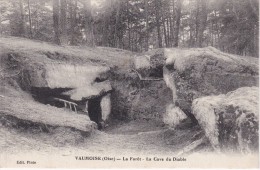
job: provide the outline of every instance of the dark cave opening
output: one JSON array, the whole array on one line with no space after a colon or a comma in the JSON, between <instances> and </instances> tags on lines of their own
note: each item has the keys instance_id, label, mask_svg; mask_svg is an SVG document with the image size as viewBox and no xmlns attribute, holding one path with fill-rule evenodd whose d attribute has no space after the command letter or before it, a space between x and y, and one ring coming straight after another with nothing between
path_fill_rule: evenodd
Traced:
<instances>
[{"instance_id":1,"label":"dark cave opening","mask_svg":"<svg viewBox=\"0 0 260 170\"><path fill-rule=\"evenodd\" d=\"M57 88L53 89L46 87L32 87L31 89L31 93L35 101L42 103L46 105L48 104L55 107L61 108L65 108L74 112L81 113L85 114L84 113L84 110L85 104L81 102L78 102L71 100L69 96L62 94L62 93L73 89L69 88Z\"/></svg>"},{"instance_id":2,"label":"dark cave opening","mask_svg":"<svg viewBox=\"0 0 260 170\"><path fill-rule=\"evenodd\" d=\"M52 89L48 87L32 87L30 92L35 100L41 103L46 104L54 105L55 106L61 108L59 107L64 107L59 104L61 102L56 102L57 106L55 105L55 101L54 98L60 98L66 100L70 100L69 96L63 95L62 93L73 89L69 88L56 88Z\"/></svg>"},{"instance_id":3,"label":"dark cave opening","mask_svg":"<svg viewBox=\"0 0 260 170\"><path fill-rule=\"evenodd\" d=\"M150 69L150 72L149 77L158 78L163 78L163 66L158 66L152 69Z\"/></svg>"},{"instance_id":4,"label":"dark cave opening","mask_svg":"<svg viewBox=\"0 0 260 170\"><path fill-rule=\"evenodd\" d=\"M97 123L98 127L98 129L102 129L103 127L102 128L102 123L100 122L103 122L102 117L102 113L101 104L102 96L98 96L100 97L93 98L88 100L88 112L90 119L91 120Z\"/></svg>"},{"instance_id":5,"label":"dark cave opening","mask_svg":"<svg viewBox=\"0 0 260 170\"><path fill-rule=\"evenodd\" d=\"M55 107L61 108L65 108L71 111L76 112L79 114L84 114L89 116L90 120L95 122L98 126L98 130L103 128L102 122L103 123L102 117L102 113L101 102L102 98L110 92L105 92L98 96L96 96L86 99L84 99L80 101L75 101L71 100L69 96L63 94L63 93L73 89L69 88L57 88L53 89L46 87L32 87L31 89L31 93L35 101L42 103L46 105L48 104Z\"/></svg>"}]
</instances>

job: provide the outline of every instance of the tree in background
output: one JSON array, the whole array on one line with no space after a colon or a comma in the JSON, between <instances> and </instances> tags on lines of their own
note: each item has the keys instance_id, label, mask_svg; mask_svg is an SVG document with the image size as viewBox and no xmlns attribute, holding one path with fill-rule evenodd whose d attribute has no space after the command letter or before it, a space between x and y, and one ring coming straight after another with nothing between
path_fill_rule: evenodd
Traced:
<instances>
[{"instance_id":1,"label":"tree in background","mask_svg":"<svg viewBox=\"0 0 260 170\"><path fill-rule=\"evenodd\" d=\"M61 34L60 36L61 44L64 45L68 44L68 38L67 33L68 35L67 28L67 0L60 0L60 26Z\"/></svg>"},{"instance_id":2,"label":"tree in background","mask_svg":"<svg viewBox=\"0 0 260 170\"><path fill-rule=\"evenodd\" d=\"M206 28L207 24L207 17L208 13L207 4L207 0L197 0L197 5L198 3L197 8L198 8L197 10L198 14L197 19L198 20L196 24L197 24L196 37L196 46L198 47L202 47L203 40L204 36L204 32Z\"/></svg>"},{"instance_id":3,"label":"tree in background","mask_svg":"<svg viewBox=\"0 0 260 170\"><path fill-rule=\"evenodd\" d=\"M93 22L91 6L91 0L85 0L83 3L83 14L84 12L83 18L84 16L83 22L83 26L84 32L83 39L85 40L82 42L88 46L93 46L95 45L93 29Z\"/></svg>"},{"instance_id":4,"label":"tree in background","mask_svg":"<svg viewBox=\"0 0 260 170\"><path fill-rule=\"evenodd\" d=\"M59 0L53 0L53 19L54 35L54 42L59 45L61 44L60 37L59 21L60 17L59 6Z\"/></svg>"},{"instance_id":5,"label":"tree in background","mask_svg":"<svg viewBox=\"0 0 260 170\"><path fill-rule=\"evenodd\" d=\"M57 44L68 45L77 45L114 47L139 52L146 51L151 48L174 47L198 47L213 46L225 52L244 55L258 56L259 4L258 0L91 0L5 0L0 0L0 30L1 34L24 37L46 41L51 41Z\"/></svg>"},{"instance_id":6,"label":"tree in background","mask_svg":"<svg viewBox=\"0 0 260 170\"><path fill-rule=\"evenodd\" d=\"M179 38L179 34L181 15L182 6L182 2L181 0L177 0L177 4L175 5L177 5L176 14L176 25L174 37L174 42L173 46L176 47L178 47Z\"/></svg>"},{"instance_id":7,"label":"tree in background","mask_svg":"<svg viewBox=\"0 0 260 170\"><path fill-rule=\"evenodd\" d=\"M69 10L70 18L70 22L69 37L70 37L69 39L70 45L77 45L77 37L76 39L77 35L77 12L78 6L77 8L78 1L76 0L71 0L69 3Z\"/></svg>"},{"instance_id":8,"label":"tree in background","mask_svg":"<svg viewBox=\"0 0 260 170\"><path fill-rule=\"evenodd\" d=\"M24 24L24 6L22 0L19 0L20 14L20 24L19 22L20 26L20 30L19 33L22 37L24 34L24 29L25 31Z\"/></svg>"}]
</instances>

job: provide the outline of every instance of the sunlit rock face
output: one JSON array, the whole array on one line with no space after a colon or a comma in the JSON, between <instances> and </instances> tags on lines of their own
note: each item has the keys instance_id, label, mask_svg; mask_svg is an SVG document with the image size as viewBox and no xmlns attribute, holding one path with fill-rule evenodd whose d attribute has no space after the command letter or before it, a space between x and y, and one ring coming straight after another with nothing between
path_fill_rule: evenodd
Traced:
<instances>
[{"instance_id":1,"label":"sunlit rock face","mask_svg":"<svg viewBox=\"0 0 260 170\"><path fill-rule=\"evenodd\" d=\"M45 63L45 64L29 67L27 68L29 72L28 72L30 79L30 85L34 87L39 87L60 88L76 88L88 85L90 85L95 79L97 77L101 74L108 71L110 69L109 68L102 66L96 66L88 64L83 65L79 65L62 63Z\"/></svg>"},{"instance_id":2,"label":"sunlit rock face","mask_svg":"<svg viewBox=\"0 0 260 170\"><path fill-rule=\"evenodd\" d=\"M258 152L259 126L258 127L259 116L258 103L259 105L258 99L259 87L244 87L228 93L226 95L210 96L199 98L194 100L192 106L192 112L198 121L201 126L205 131L206 135L209 139L213 147L217 150L227 151L254 152L254 151Z\"/></svg>"},{"instance_id":3,"label":"sunlit rock face","mask_svg":"<svg viewBox=\"0 0 260 170\"><path fill-rule=\"evenodd\" d=\"M105 74L109 71L108 67L101 66L87 65L77 65L61 63L54 63L50 64L45 64L36 68L29 68L28 76L30 79L30 87L37 87L41 88L45 87L51 89L71 89L71 90L64 92L63 95L69 96L71 100L77 101L81 101L85 98L89 98L92 96L97 96L104 92L110 91L112 88L109 81L102 80L102 82L96 82L94 81L103 74Z\"/></svg>"},{"instance_id":4,"label":"sunlit rock face","mask_svg":"<svg viewBox=\"0 0 260 170\"><path fill-rule=\"evenodd\" d=\"M111 95L109 94L105 96L104 96L101 101L102 118L102 120L106 121L108 119L111 112Z\"/></svg>"},{"instance_id":5,"label":"sunlit rock face","mask_svg":"<svg viewBox=\"0 0 260 170\"><path fill-rule=\"evenodd\" d=\"M48 64L46 67L46 74L45 78L50 88L64 87L69 88L67 87L74 88L83 87L91 84L99 75L100 74L109 70L109 68L104 67L100 66L86 65L82 65L62 64Z\"/></svg>"},{"instance_id":6,"label":"sunlit rock face","mask_svg":"<svg viewBox=\"0 0 260 170\"><path fill-rule=\"evenodd\" d=\"M193 100L203 96L223 94L237 89L241 87L254 86L258 86L258 59L250 57L237 56L224 53L212 47L205 48L183 49L164 49L164 55L166 59L166 65L164 69L164 78L167 85L172 91L173 95L173 101L178 104L181 109L186 113L191 113L191 105Z\"/></svg>"},{"instance_id":7,"label":"sunlit rock face","mask_svg":"<svg viewBox=\"0 0 260 170\"><path fill-rule=\"evenodd\" d=\"M76 64L78 65L63 63L52 63L43 65L37 69L33 69L29 72L31 81L32 88L44 89L48 89L50 91L54 91L58 94L50 94L45 97L57 97L63 98L74 101L79 104L80 109L86 111L85 104L89 99L100 97L101 101L100 104L102 112L102 120L106 121L109 116L111 108L110 93L112 89L110 82L106 75L110 68L102 66L88 64L82 65Z\"/></svg>"},{"instance_id":8,"label":"sunlit rock face","mask_svg":"<svg viewBox=\"0 0 260 170\"><path fill-rule=\"evenodd\" d=\"M187 117L183 111L178 107L177 108L174 104L170 104L168 107L167 105L166 112L163 117L163 120L165 124L172 128L176 127L180 122L186 118L187 118Z\"/></svg>"}]
</instances>

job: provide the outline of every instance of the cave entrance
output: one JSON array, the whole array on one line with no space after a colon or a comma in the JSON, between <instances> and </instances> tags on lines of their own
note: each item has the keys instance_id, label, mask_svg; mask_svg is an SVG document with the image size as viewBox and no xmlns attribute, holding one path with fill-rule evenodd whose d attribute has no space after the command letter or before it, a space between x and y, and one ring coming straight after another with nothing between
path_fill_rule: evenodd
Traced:
<instances>
[{"instance_id":1,"label":"cave entrance","mask_svg":"<svg viewBox=\"0 0 260 170\"><path fill-rule=\"evenodd\" d=\"M103 98L100 96L99 97L91 99L88 100L87 104L89 117L90 119L91 120L97 123L98 127L98 129L102 129L102 127L101 122L103 121L102 118L101 100Z\"/></svg>"},{"instance_id":2,"label":"cave entrance","mask_svg":"<svg viewBox=\"0 0 260 170\"><path fill-rule=\"evenodd\" d=\"M110 99L110 91L106 92L99 94L101 95L93 96L87 99L86 104L86 109L88 113L90 120L96 122L98 126L99 131L100 130L104 128L104 122L108 117L108 116L110 113L111 106Z\"/></svg>"},{"instance_id":3,"label":"cave entrance","mask_svg":"<svg viewBox=\"0 0 260 170\"><path fill-rule=\"evenodd\" d=\"M78 113L78 111L82 111L81 110L76 102L70 100L69 96L64 95L61 93L71 90L71 88L57 88L53 89L46 87L32 87L31 89L31 93L34 99L39 102L48 105L46 104L60 108L65 108L71 111Z\"/></svg>"},{"instance_id":4,"label":"cave entrance","mask_svg":"<svg viewBox=\"0 0 260 170\"><path fill-rule=\"evenodd\" d=\"M106 121L111 111L111 105L110 100L111 90L107 91L101 91L99 95L89 96L91 97L84 98L80 101L74 101L70 99L70 96L66 95L63 93L72 90L69 88L59 88L53 89L45 87L32 87L31 92L32 95L35 100L39 102L44 104L49 105L60 108L63 108L68 110L79 114L83 114L89 117L91 121L93 121L98 124L98 129L100 129L104 128L104 121Z\"/></svg>"}]
</instances>

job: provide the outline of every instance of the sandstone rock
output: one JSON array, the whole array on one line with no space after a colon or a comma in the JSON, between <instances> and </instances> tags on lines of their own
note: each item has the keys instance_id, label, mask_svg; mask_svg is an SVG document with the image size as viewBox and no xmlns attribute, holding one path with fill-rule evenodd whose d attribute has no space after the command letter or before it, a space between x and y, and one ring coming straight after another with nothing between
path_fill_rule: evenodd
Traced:
<instances>
[{"instance_id":1,"label":"sandstone rock","mask_svg":"<svg viewBox=\"0 0 260 170\"><path fill-rule=\"evenodd\" d=\"M144 81L140 80L135 72L131 72L133 73L128 73L125 77L121 77L122 75L117 74L111 82L113 89L113 93L111 93L111 113L116 117L122 119L128 119L133 120L140 119L144 119L148 120L153 119L159 120L162 123L162 117L166 110L166 106L172 102L172 96L171 91L166 85L164 81ZM132 77L128 76L132 74Z\"/></svg>"},{"instance_id":2,"label":"sandstone rock","mask_svg":"<svg viewBox=\"0 0 260 170\"><path fill-rule=\"evenodd\" d=\"M187 117L186 116L180 108L175 106L174 104L170 104L166 109L166 113L164 114L163 119L164 123L169 126L174 128L177 125L183 120Z\"/></svg>"},{"instance_id":3,"label":"sandstone rock","mask_svg":"<svg viewBox=\"0 0 260 170\"><path fill-rule=\"evenodd\" d=\"M165 64L166 59L163 52L163 49L155 49L138 56L135 56L134 61L134 68L144 77L151 77L162 78L163 74L163 67Z\"/></svg>"},{"instance_id":4,"label":"sandstone rock","mask_svg":"<svg viewBox=\"0 0 260 170\"><path fill-rule=\"evenodd\" d=\"M220 150L224 151L228 150L244 152L258 151L258 128L259 115L258 104L258 97L259 87L244 87L228 93L226 95L210 96L199 98L194 100L192 104L192 111L198 121L200 125L205 131L206 135L209 139L212 145L216 150Z\"/></svg>"},{"instance_id":5,"label":"sandstone rock","mask_svg":"<svg viewBox=\"0 0 260 170\"><path fill-rule=\"evenodd\" d=\"M149 68L150 66L150 57L146 55L142 55L144 56L135 56L134 59L134 65L135 69L139 70L140 69L145 68Z\"/></svg>"},{"instance_id":6,"label":"sandstone rock","mask_svg":"<svg viewBox=\"0 0 260 170\"><path fill-rule=\"evenodd\" d=\"M172 92L172 100L164 104L173 104L177 106L188 116L195 122L197 121L191 113L191 105L193 100L203 96L224 94L230 91L235 90L240 87L255 86L258 84L258 59L245 56L238 56L224 53L212 47L205 48L183 49L174 48L152 50L135 58L134 68L144 77L162 77L166 85Z\"/></svg>"},{"instance_id":7,"label":"sandstone rock","mask_svg":"<svg viewBox=\"0 0 260 170\"><path fill-rule=\"evenodd\" d=\"M191 113L191 105L193 100L203 96L224 94L230 91L236 90L238 88L243 87L258 86L258 76L259 72L258 65L258 60L259 59L245 56L237 56L225 53L222 52L212 47L205 48L183 49L164 49L164 55L166 59L166 65L164 68L164 78L168 87L172 90L173 96L173 103L178 103L180 108L186 113Z\"/></svg>"}]
</instances>

